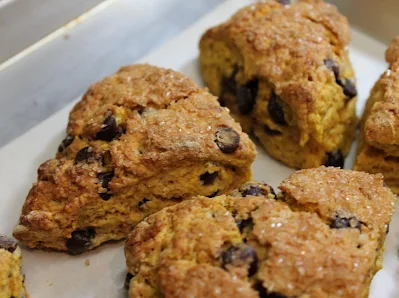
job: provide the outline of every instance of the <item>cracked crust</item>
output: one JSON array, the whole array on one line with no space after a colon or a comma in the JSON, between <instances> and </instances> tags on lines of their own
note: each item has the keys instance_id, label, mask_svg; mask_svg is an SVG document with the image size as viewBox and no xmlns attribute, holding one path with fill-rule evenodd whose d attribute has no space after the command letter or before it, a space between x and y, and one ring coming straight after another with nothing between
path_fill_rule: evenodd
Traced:
<instances>
[{"instance_id":1,"label":"cracked crust","mask_svg":"<svg viewBox=\"0 0 399 298\"><path fill-rule=\"evenodd\" d=\"M268 152L274 157L293 167L304 168L318 166L324 163L327 153L341 150L346 155L354 138L357 121L355 114L356 94L349 97L337 82L347 80L354 83L354 74L347 52L347 46L350 40L350 28L347 19L339 13L335 6L319 1L303 1L290 5L280 5L277 0L257 3L243 8L225 23L210 29L204 34L200 42L200 69L205 81L211 92L220 96L221 103L227 105L246 132L255 134ZM240 111L239 101L240 91L228 89L222 82L229 77L236 89L256 81L258 82L253 110ZM277 123L270 114L268 105L274 95L280 99L285 123ZM326 66L326 59L331 59L337 63L338 71L334 72Z\"/></svg>"},{"instance_id":2,"label":"cracked crust","mask_svg":"<svg viewBox=\"0 0 399 298\"><path fill-rule=\"evenodd\" d=\"M399 99L399 37L395 37L386 52L386 60L390 65L388 69L384 72L376 83L371 92L362 118L360 142L359 143L357 160L355 164L355 169L362 170L372 173L382 173L385 177L387 183L395 193L399 194L399 178L396 173L399 167Z\"/></svg>"},{"instance_id":3,"label":"cracked crust","mask_svg":"<svg viewBox=\"0 0 399 298\"><path fill-rule=\"evenodd\" d=\"M130 282L129 297L172 297L176 298L191 297L231 297L236 296L252 298L263 297L331 298L367 298L372 277L380 269L382 250L388 224L394 211L395 196L383 184L381 176L333 168L320 167L295 173L281 184L282 193L276 196L269 186L261 182L250 182L229 194L210 199L199 197L162 210L146 218L132 231L125 245L125 254L129 273L133 276ZM327 194L332 200L324 199Z\"/></svg>"},{"instance_id":4,"label":"cracked crust","mask_svg":"<svg viewBox=\"0 0 399 298\"><path fill-rule=\"evenodd\" d=\"M0 298L25 298L24 278L21 273L22 258L20 249L17 245L17 242L13 239L6 236L0 234Z\"/></svg>"},{"instance_id":5,"label":"cracked crust","mask_svg":"<svg viewBox=\"0 0 399 298\"><path fill-rule=\"evenodd\" d=\"M394 156L399 156L399 81L399 38L395 38L386 52L386 58L390 65L389 69L383 73L371 92L364 116L363 115L365 141L372 146L381 149Z\"/></svg>"},{"instance_id":6,"label":"cracked crust","mask_svg":"<svg viewBox=\"0 0 399 298\"><path fill-rule=\"evenodd\" d=\"M256 156L255 146L232 118L226 109L221 107L214 96L201 89L189 78L177 72L144 64L123 67L115 74L91 86L82 99L72 110L67 128L68 138L63 141L56 158L43 163L38 170L38 180L29 193L23 208L19 224L14 231L15 237L30 247L66 250L68 241L73 253L92 248L108 240L116 240L126 237L132 227L148 215L161 209L196 195L212 196L230 191L251 177L250 166ZM236 134L233 142L227 138L222 145L230 145L228 153L223 153L216 141L216 134L227 127Z\"/></svg>"}]
</instances>

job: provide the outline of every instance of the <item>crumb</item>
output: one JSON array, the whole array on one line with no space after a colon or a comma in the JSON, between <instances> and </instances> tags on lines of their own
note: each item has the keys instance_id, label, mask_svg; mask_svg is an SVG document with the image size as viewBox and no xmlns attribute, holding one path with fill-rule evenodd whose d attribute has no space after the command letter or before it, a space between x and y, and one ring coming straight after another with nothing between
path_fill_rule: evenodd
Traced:
<instances>
[{"instance_id":1,"label":"crumb","mask_svg":"<svg viewBox=\"0 0 399 298\"><path fill-rule=\"evenodd\" d=\"M85 261L85 266L90 266L90 261L91 260L87 259Z\"/></svg>"}]
</instances>

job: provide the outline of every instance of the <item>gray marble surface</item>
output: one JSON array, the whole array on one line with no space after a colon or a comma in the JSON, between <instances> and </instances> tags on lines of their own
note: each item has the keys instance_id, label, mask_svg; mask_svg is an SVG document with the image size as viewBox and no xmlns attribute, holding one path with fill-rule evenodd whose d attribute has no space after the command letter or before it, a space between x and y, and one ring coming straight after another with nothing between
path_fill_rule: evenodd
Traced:
<instances>
[{"instance_id":1,"label":"gray marble surface","mask_svg":"<svg viewBox=\"0 0 399 298\"><path fill-rule=\"evenodd\" d=\"M78 25L69 29L63 34L18 61L0 72L0 147L5 145L54 113L85 92L89 85L116 71L120 66L133 63L143 56L178 34L225 0L197 0L193 1L177 0L115 0L105 8Z\"/></svg>"}]
</instances>

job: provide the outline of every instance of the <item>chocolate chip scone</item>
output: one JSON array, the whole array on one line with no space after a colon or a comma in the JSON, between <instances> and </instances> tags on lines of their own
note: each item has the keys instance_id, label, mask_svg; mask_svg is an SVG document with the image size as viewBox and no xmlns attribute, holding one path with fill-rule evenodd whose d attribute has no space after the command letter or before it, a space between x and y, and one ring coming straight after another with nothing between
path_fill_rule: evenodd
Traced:
<instances>
[{"instance_id":1,"label":"chocolate chip scone","mask_svg":"<svg viewBox=\"0 0 399 298\"><path fill-rule=\"evenodd\" d=\"M383 244L394 209L395 196L383 184L382 176L328 167L320 167L296 172L280 185L281 193L276 196L270 187L260 182L249 182L229 194L210 199L201 197L166 208L150 216L137 225L128 238L125 248L128 270L129 297L202 298L222 297L327 298L367 298L372 277L381 267Z\"/></svg>"},{"instance_id":2,"label":"chocolate chip scone","mask_svg":"<svg viewBox=\"0 0 399 298\"><path fill-rule=\"evenodd\" d=\"M22 258L20 249L17 245L17 242L13 239L6 236L0 234L0 298L25 298L24 278L21 273Z\"/></svg>"},{"instance_id":3,"label":"chocolate chip scone","mask_svg":"<svg viewBox=\"0 0 399 298\"><path fill-rule=\"evenodd\" d=\"M353 71L348 55L347 47L350 40L350 29L347 19L339 13L335 6L328 4L321 1L303 1L290 5L284 5L287 1L263 1L244 8L236 13L229 21L206 31L200 42L200 69L206 84L212 93L218 95L220 103L230 109L233 117L241 123L244 131L254 134L268 153L273 157L292 167L299 168L308 168L324 165L341 167L353 141L357 124L355 110L357 93Z\"/></svg>"},{"instance_id":4,"label":"chocolate chip scone","mask_svg":"<svg viewBox=\"0 0 399 298\"><path fill-rule=\"evenodd\" d=\"M67 131L68 135L61 145L56 159L52 159L39 166L38 181L32 188L24 204L19 224L14 231L14 236L28 246L34 248L47 248L79 253L97 246L103 242L125 238L133 226L150 214L195 195L214 196L230 191L251 178L250 166L256 156L255 146L229 114L227 109L220 106L216 98L205 90L200 88L189 78L177 72L148 65L134 65L125 67L115 74L92 86L71 112Z\"/></svg>"},{"instance_id":5,"label":"chocolate chip scone","mask_svg":"<svg viewBox=\"0 0 399 298\"><path fill-rule=\"evenodd\" d=\"M395 194L399 194L399 92L399 37L396 37L392 42L386 53L386 59L389 64L389 67L376 83L372 90L363 115L361 123L361 132L357 155L357 159L354 166L355 169L365 171L371 173L382 173L387 184Z\"/></svg>"}]
</instances>

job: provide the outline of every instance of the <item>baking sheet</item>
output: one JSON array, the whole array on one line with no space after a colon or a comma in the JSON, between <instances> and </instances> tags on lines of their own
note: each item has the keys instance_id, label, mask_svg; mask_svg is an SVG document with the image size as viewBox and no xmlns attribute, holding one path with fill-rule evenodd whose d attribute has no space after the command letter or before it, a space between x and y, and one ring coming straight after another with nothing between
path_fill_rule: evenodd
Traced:
<instances>
[{"instance_id":1,"label":"baking sheet","mask_svg":"<svg viewBox=\"0 0 399 298\"><path fill-rule=\"evenodd\" d=\"M23 272L26 276L26 285L31 298L76 297L127 297L123 287L126 269L122 242L103 245L97 249L78 256L70 256L64 253L36 251L23 248ZM13 227L17 223L21 207L32 183L36 181L37 168L44 161L53 157L59 144L64 137L68 114L73 105L72 103L0 150L0 233L11 235ZM208 28L225 20L237 10L249 2L245 0L232 0L224 3L170 42L140 61L164 67L170 67L192 77L197 83L202 84L198 71L197 59L198 53L198 41L202 33ZM376 80L386 67L383 57L386 46L365 35L353 30L353 41L351 47L351 58L357 74L359 94L358 113L360 114L370 90ZM397 254L399 234L399 214L397 213L391 225L385 246L384 267L374 278L370 294L371 298L399 298L399 264ZM258 155L253 167L254 179L264 180L274 187L294 171L269 157L258 147ZM355 143L345 166L351 168L355 151ZM88 258L90 265L84 265Z\"/></svg>"}]
</instances>

